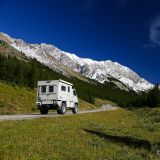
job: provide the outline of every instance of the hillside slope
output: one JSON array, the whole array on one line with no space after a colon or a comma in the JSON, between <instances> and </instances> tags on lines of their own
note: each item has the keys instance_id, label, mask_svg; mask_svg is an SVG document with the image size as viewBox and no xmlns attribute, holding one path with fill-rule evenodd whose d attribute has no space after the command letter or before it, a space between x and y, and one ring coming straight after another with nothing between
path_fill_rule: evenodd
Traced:
<instances>
[{"instance_id":1,"label":"hillside slope","mask_svg":"<svg viewBox=\"0 0 160 160\"><path fill-rule=\"evenodd\" d=\"M35 98L36 92L33 90L28 88L22 87L18 87L17 85L13 85L0 81L0 114L5 114L22 113L30 113L36 110L35 103Z\"/></svg>"}]
</instances>

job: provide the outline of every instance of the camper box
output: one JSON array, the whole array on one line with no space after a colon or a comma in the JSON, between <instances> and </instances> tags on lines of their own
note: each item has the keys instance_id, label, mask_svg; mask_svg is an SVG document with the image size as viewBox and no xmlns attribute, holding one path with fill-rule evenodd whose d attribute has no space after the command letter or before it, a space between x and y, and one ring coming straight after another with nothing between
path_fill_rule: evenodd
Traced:
<instances>
[{"instance_id":1,"label":"camper box","mask_svg":"<svg viewBox=\"0 0 160 160\"><path fill-rule=\"evenodd\" d=\"M78 109L78 100L75 88L74 89L73 84L70 83L62 80L61 79L59 80L42 81L38 81L37 90L37 95L36 104L42 115L43 114L47 114L48 112L48 110L55 109L56 109L58 114L64 114L66 111L66 109L71 109L73 113L77 113Z\"/></svg>"}]
</instances>

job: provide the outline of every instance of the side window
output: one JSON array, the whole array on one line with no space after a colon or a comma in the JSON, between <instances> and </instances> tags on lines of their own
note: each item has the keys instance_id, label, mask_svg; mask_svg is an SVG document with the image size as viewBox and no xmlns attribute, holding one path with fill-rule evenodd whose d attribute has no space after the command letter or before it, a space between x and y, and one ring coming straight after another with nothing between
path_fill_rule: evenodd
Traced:
<instances>
[{"instance_id":1,"label":"side window","mask_svg":"<svg viewBox=\"0 0 160 160\"><path fill-rule=\"evenodd\" d=\"M50 93L54 92L54 86L49 86L49 91Z\"/></svg>"},{"instance_id":2,"label":"side window","mask_svg":"<svg viewBox=\"0 0 160 160\"><path fill-rule=\"evenodd\" d=\"M46 93L46 86L41 86L41 93Z\"/></svg>"},{"instance_id":3,"label":"side window","mask_svg":"<svg viewBox=\"0 0 160 160\"><path fill-rule=\"evenodd\" d=\"M61 86L61 91L66 91L66 87L65 86Z\"/></svg>"},{"instance_id":4,"label":"side window","mask_svg":"<svg viewBox=\"0 0 160 160\"><path fill-rule=\"evenodd\" d=\"M70 92L70 87L68 87L68 92Z\"/></svg>"}]
</instances>

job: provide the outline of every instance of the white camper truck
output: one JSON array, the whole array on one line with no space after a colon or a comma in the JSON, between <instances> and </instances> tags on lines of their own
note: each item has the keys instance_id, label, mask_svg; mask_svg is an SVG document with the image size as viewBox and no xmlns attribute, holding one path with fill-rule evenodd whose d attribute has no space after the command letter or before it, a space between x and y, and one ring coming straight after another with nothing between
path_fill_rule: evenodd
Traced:
<instances>
[{"instance_id":1,"label":"white camper truck","mask_svg":"<svg viewBox=\"0 0 160 160\"><path fill-rule=\"evenodd\" d=\"M65 113L67 108L72 110L73 113L77 113L78 111L78 100L75 88L74 89L73 84L70 83L62 80L51 80L49 81L38 81L37 96L36 104L42 115L43 114L47 114L49 109L56 109L58 114L63 114Z\"/></svg>"}]
</instances>

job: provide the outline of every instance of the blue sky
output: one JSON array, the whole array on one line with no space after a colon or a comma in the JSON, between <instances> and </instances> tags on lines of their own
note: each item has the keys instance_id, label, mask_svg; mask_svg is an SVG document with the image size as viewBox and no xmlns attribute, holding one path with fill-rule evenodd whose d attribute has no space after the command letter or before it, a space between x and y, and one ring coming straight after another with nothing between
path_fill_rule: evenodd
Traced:
<instances>
[{"instance_id":1,"label":"blue sky","mask_svg":"<svg viewBox=\"0 0 160 160\"><path fill-rule=\"evenodd\" d=\"M91 58L97 60L109 60L116 61L127 66L137 72L141 76L153 83L160 82L160 0L42 0L0 0L0 31L8 34L16 38L20 38L30 43L39 43L43 42L53 44L62 50L77 54L78 56Z\"/></svg>"}]
</instances>

